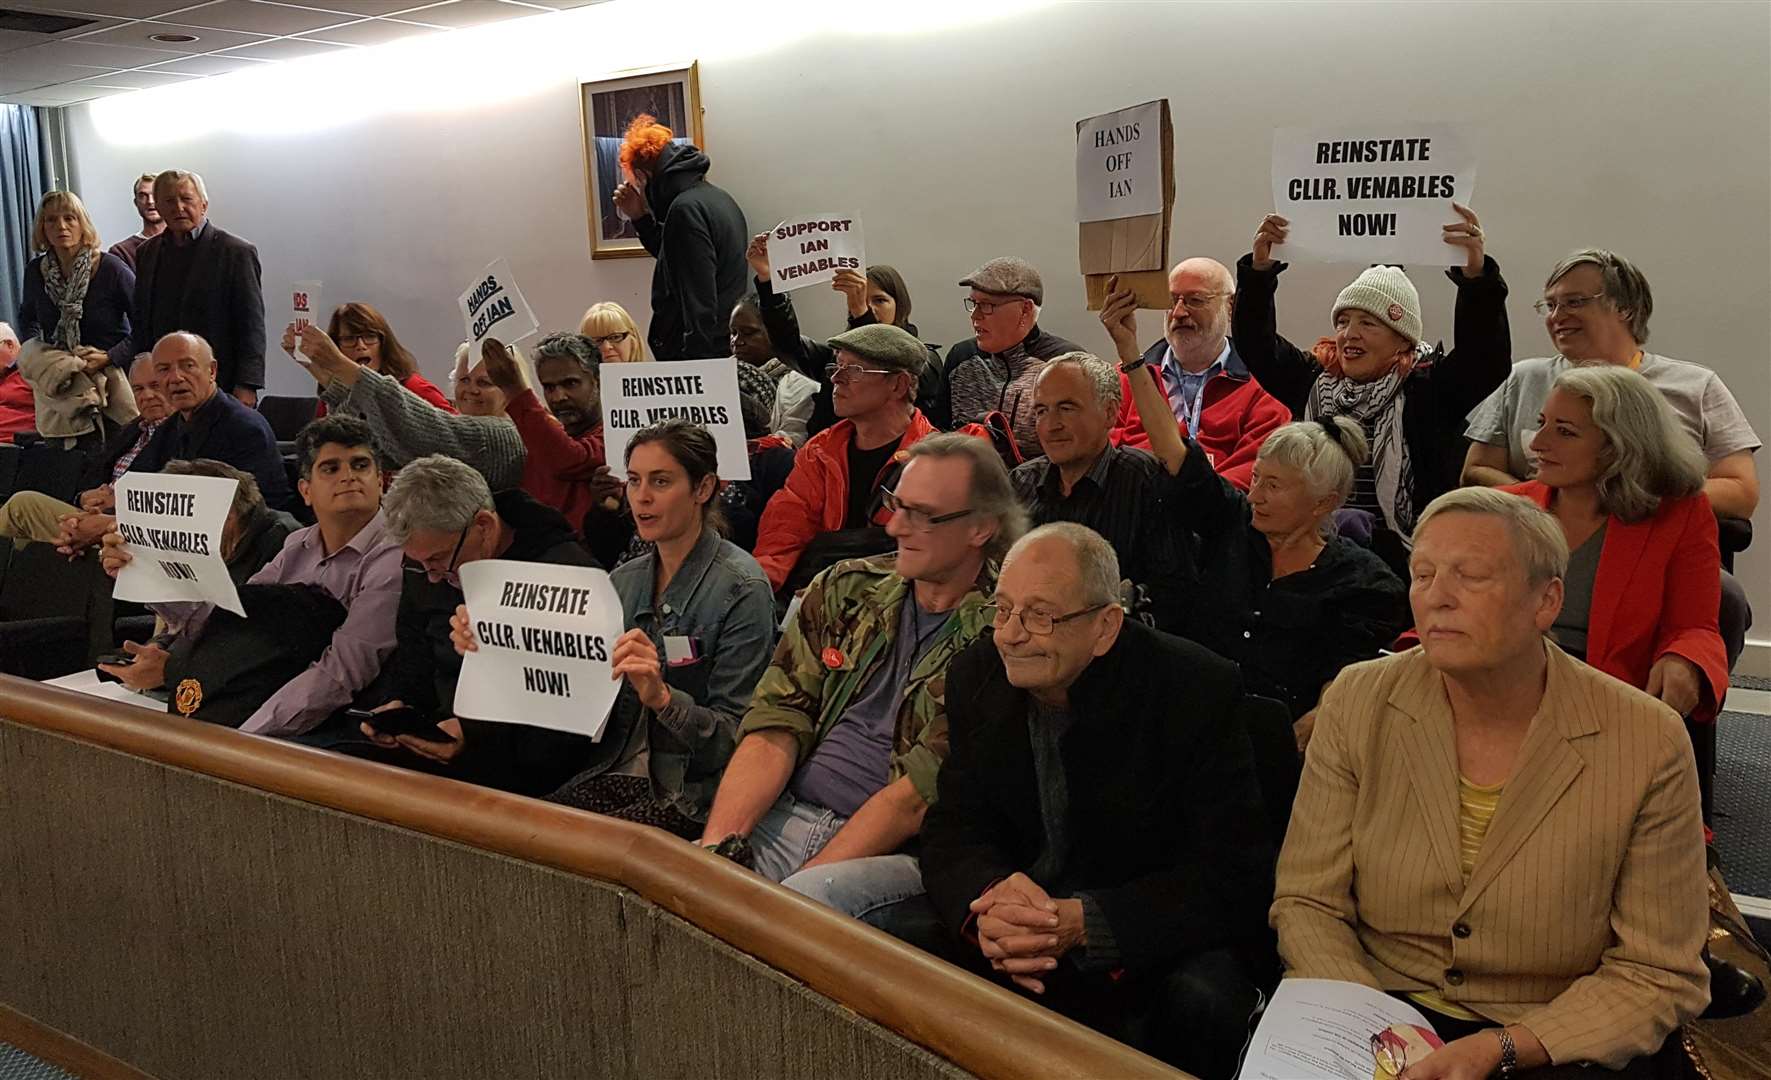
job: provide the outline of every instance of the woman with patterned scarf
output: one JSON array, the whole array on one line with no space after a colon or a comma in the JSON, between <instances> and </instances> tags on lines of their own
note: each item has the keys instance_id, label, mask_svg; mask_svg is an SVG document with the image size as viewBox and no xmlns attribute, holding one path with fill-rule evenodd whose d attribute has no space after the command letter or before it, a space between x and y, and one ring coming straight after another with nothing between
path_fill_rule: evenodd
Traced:
<instances>
[{"instance_id":1,"label":"woman with patterned scarf","mask_svg":"<svg viewBox=\"0 0 1771 1080\"><path fill-rule=\"evenodd\" d=\"M21 341L39 338L46 344L82 357L89 373L97 373L106 363L105 351L130 333L129 313L135 285L135 274L120 258L101 250L98 233L80 199L69 191L51 191L40 202L32 234L33 250L42 253L27 265L17 326Z\"/></svg>"},{"instance_id":2,"label":"woman with patterned scarf","mask_svg":"<svg viewBox=\"0 0 1771 1080\"><path fill-rule=\"evenodd\" d=\"M1400 267L1370 266L1340 293L1331 311L1335 332L1306 353L1277 333L1274 297L1285 264L1274 260L1271 248L1286 240L1288 221L1275 213L1263 219L1249 254L1240 259L1232 335L1239 355L1262 386L1305 420L1345 415L1361 424L1371 448L1370 462L1359 469L1346 510L1366 512L1371 522L1371 547L1404 578L1414 521L1430 500L1458 485L1464 450L1462 436L1465 415L1505 380L1511 366L1510 335L1505 308L1507 289L1496 262L1485 254L1484 235L1472 210L1453 204L1461 220L1444 227L1444 240L1466 252L1465 264L1446 271L1456 288L1455 347L1449 352L1424 344L1419 293Z\"/></svg>"}]
</instances>

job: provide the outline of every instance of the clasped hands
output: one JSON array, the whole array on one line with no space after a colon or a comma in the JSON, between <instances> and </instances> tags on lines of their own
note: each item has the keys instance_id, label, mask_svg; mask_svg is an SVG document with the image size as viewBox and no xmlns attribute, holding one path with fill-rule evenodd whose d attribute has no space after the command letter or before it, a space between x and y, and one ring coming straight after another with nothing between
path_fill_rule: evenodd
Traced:
<instances>
[{"instance_id":1,"label":"clasped hands","mask_svg":"<svg viewBox=\"0 0 1771 1080\"><path fill-rule=\"evenodd\" d=\"M970 904L980 950L995 971L1008 975L1015 985L1034 994L1044 994L1046 978L1056 969L1061 958L1079 945L1086 945L1081 900L1055 899L1024 873L1017 872L994 884Z\"/></svg>"}]
</instances>

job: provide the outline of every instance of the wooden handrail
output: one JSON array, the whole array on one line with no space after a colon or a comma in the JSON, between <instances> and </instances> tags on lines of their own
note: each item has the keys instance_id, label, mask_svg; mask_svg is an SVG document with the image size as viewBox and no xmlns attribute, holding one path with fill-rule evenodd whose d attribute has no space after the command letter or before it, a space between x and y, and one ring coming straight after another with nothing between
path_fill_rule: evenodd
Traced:
<instances>
[{"instance_id":1,"label":"wooden handrail","mask_svg":"<svg viewBox=\"0 0 1771 1080\"><path fill-rule=\"evenodd\" d=\"M1160 1062L810 900L659 830L522 797L138 708L0 674L0 716L17 723L161 763L621 886L979 1077L1167 1078L1183 1076Z\"/></svg>"}]
</instances>

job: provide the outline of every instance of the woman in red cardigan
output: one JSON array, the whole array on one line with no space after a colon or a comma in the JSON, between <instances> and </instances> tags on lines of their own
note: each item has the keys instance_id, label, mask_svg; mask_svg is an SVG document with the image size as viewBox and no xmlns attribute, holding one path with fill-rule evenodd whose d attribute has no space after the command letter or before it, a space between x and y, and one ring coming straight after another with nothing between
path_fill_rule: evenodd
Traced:
<instances>
[{"instance_id":1,"label":"woman in red cardigan","mask_svg":"<svg viewBox=\"0 0 1771 1080\"><path fill-rule=\"evenodd\" d=\"M1539 460L1536 480L1508 488L1548 508L1564 529L1571 555L1565 603L1552 631L1563 648L1600 669L1655 696L1695 723L1713 723L1728 686L1727 663L1717 624L1720 561L1715 518L1703 493L1705 463L1698 445L1683 431L1663 396L1639 374L1622 366L1577 367L1561 375L1545 402L1529 449Z\"/></svg>"},{"instance_id":2,"label":"woman in red cardigan","mask_svg":"<svg viewBox=\"0 0 1771 1080\"><path fill-rule=\"evenodd\" d=\"M396 379L408 390L445 412L454 413L456 409L441 390L419 373L415 357L398 341L384 316L370 304L349 301L333 311L328 327L328 335L345 355L359 364ZM316 418L326 415L326 405L322 401L316 409Z\"/></svg>"}]
</instances>

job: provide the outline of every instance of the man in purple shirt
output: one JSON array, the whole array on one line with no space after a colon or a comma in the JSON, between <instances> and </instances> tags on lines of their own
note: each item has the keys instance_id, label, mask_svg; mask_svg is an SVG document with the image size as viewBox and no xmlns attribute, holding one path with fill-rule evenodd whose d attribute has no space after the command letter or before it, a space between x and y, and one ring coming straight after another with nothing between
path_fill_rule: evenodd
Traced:
<instances>
[{"instance_id":1,"label":"man in purple shirt","mask_svg":"<svg viewBox=\"0 0 1771 1080\"><path fill-rule=\"evenodd\" d=\"M395 621L402 583L402 548L389 535L381 512L382 478L374 436L364 420L335 413L306 425L296 439L302 499L313 509L317 524L290 534L279 555L251 578L250 585L315 585L345 606L347 616L320 657L258 707L239 730L260 735L290 737L312 731L374 682L395 644ZM162 686L171 642L158 639L136 651L130 665L107 668L134 690ZM167 620L174 637L201 633L213 607L206 604L157 604L152 607ZM113 574L130 558L127 546L118 533L105 537L105 568Z\"/></svg>"}]
</instances>

